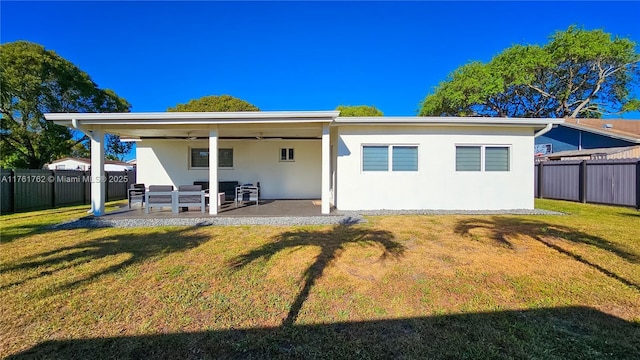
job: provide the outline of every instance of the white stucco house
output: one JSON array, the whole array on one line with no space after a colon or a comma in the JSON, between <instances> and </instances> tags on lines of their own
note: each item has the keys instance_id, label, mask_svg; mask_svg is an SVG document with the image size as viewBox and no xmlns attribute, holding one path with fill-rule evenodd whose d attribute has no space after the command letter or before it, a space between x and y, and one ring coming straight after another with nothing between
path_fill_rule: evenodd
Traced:
<instances>
[{"instance_id":1,"label":"white stucco house","mask_svg":"<svg viewBox=\"0 0 640 360\"><path fill-rule=\"evenodd\" d=\"M91 168L91 159L81 158L66 157L64 158L58 159L46 165L49 170L75 170L86 171ZM130 171L134 169L134 165L126 162L110 160L104 160L104 170L108 172L111 171Z\"/></svg>"},{"instance_id":2,"label":"white stucco house","mask_svg":"<svg viewBox=\"0 0 640 360\"><path fill-rule=\"evenodd\" d=\"M423 209L474 210L532 209L534 205L534 137L551 129L552 125L562 123L563 119L423 117L340 117L338 111L302 111L266 112L198 112L120 113L53 113L44 115L47 120L80 130L91 137L92 179L102 177L104 155L103 151L104 133L113 133L130 141L136 141L137 181L149 185L177 185L191 184L195 181L209 181L210 191L215 193L220 181L261 184L261 199L321 199L321 213L328 214L333 206L340 210ZM104 212L104 183L92 181L92 209L96 216ZM212 203L208 212L214 216L219 209Z\"/></svg>"}]
</instances>

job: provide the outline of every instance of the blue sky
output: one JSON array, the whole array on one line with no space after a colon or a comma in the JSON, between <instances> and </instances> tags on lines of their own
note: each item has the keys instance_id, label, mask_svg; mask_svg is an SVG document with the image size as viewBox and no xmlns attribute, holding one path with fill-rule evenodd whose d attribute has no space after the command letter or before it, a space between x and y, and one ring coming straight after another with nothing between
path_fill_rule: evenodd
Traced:
<instances>
[{"instance_id":1,"label":"blue sky","mask_svg":"<svg viewBox=\"0 0 640 360\"><path fill-rule=\"evenodd\" d=\"M640 42L640 2L521 2L265 2L18 2L2 1L0 39L2 43L20 40L35 42L55 51L87 72L100 87L112 89L132 104L132 111L164 111L170 106L207 95L229 94L246 100L264 110L330 110L341 104L350 105L362 104L375 105L387 115L415 115L421 100L454 69L472 60L487 61L506 47L517 43L544 44L552 33L574 24L590 29L601 28L608 32Z\"/></svg>"}]
</instances>

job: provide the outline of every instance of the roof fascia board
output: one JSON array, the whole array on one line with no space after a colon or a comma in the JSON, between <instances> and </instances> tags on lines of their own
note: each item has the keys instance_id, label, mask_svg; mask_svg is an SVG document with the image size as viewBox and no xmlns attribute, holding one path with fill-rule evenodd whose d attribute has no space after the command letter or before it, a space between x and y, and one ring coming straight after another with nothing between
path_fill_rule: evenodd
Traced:
<instances>
[{"instance_id":1,"label":"roof fascia board","mask_svg":"<svg viewBox=\"0 0 640 360\"><path fill-rule=\"evenodd\" d=\"M145 120L149 121L160 120L235 120L240 119L261 120L273 119L278 120L313 119L322 120L332 120L339 115L339 111L292 111L254 112L249 111L245 112L157 112L135 113L49 113L45 114L45 119L53 121L63 121L75 118L82 121L93 120L109 121L110 120Z\"/></svg>"},{"instance_id":2,"label":"roof fascia board","mask_svg":"<svg viewBox=\"0 0 640 360\"><path fill-rule=\"evenodd\" d=\"M122 125L183 125L187 124L194 125L222 125L229 124L233 125L248 124L280 124L303 123L330 123L333 119L265 119L245 120L223 119L186 119L182 120L178 119L140 120L130 120L126 119L118 120L101 120L95 119L87 120L77 119L83 126L92 125L101 125L105 126ZM59 125L64 125L68 126L71 122L67 120L53 120L53 122Z\"/></svg>"},{"instance_id":3,"label":"roof fascia board","mask_svg":"<svg viewBox=\"0 0 640 360\"><path fill-rule=\"evenodd\" d=\"M337 117L333 125L336 126L350 125L383 126L395 125L410 126L525 126L544 127L550 124L560 124L565 121L562 119L546 119L524 118L486 118L454 117L358 117Z\"/></svg>"}]
</instances>

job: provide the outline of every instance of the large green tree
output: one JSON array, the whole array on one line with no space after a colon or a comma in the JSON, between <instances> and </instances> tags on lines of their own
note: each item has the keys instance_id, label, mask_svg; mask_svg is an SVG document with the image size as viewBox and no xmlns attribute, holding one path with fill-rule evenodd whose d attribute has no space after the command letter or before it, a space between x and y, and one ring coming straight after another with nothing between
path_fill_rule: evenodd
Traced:
<instances>
[{"instance_id":1,"label":"large green tree","mask_svg":"<svg viewBox=\"0 0 640 360\"><path fill-rule=\"evenodd\" d=\"M555 32L545 46L531 45L514 45L496 56L488 63L472 62L457 69L429 95L422 101L419 116L434 116L560 117L600 117L605 114L615 114L638 109L639 103L632 92L640 77L640 56L636 51L634 42L626 38L613 37L601 30L586 30L571 26L565 31Z\"/></svg>"},{"instance_id":2,"label":"large green tree","mask_svg":"<svg viewBox=\"0 0 640 360\"><path fill-rule=\"evenodd\" d=\"M201 98L192 100L185 104L178 104L174 107L167 108L169 112L228 112L251 111L259 111L259 108L252 104L244 100L228 95L221 95L219 96L205 96Z\"/></svg>"},{"instance_id":3,"label":"large green tree","mask_svg":"<svg viewBox=\"0 0 640 360\"><path fill-rule=\"evenodd\" d=\"M340 111L340 116L347 117L370 117L383 116L383 112L374 106L361 105L351 106L340 105L335 109Z\"/></svg>"},{"instance_id":4,"label":"large green tree","mask_svg":"<svg viewBox=\"0 0 640 360\"><path fill-rule=\"evenodd\" d=\"M87 142L87 138L74 133L70 129L45 120L43 114L50 112L128 112L131 105L110 90L101 89L91 79L89 75L51 50L46 49L40 45L24 41L18 41L0 45L0 111L2 116L0 124L0 166L18 168L40 168L48 162L78 152L78 144ZM113 135L109 136L113 139L118 139Z\"/></svg>"}]
</instances>

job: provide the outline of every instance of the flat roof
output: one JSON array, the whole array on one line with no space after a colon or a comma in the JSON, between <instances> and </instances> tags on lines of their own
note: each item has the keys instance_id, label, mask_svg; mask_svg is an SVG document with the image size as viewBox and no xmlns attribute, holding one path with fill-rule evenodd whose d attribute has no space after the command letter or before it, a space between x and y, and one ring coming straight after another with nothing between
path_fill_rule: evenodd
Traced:
<instances>
[{"instance_id":1,"label":"flat roof","mask_svg":"<svg viewBox=\"0 0 640 360\"><path fill-rule=\"evenodd\" d=\"M541 128L549 124L562 124L565 119L559 119L476 117L430 117L408 116L358 117L339 117L340 112L336 110L331 111L258 111L236 112L168 112L114 113L48 113L44 115L46 119L60 125L71 126L74 120L83 125L172 125L195 124L267 124L290 123L331 123L336 126L347 125L402 125L413 126L428 125L435 126L439 125L480 126L530 126Z\"/></svg>"},{"instance_id":2,"label":"flat roof","mask_svg":"<svg viewBox=\"0 0 640 360\"><path fill-rule=\"evenodd\" d=\"M588 156L594 154L604 154L608 155L636 149L636 148L640 147L638 144L633 146L622 147L602 148L597 148L577 150L569 150L552 153L546 154L542 157L555 158L563 157L584 156Z\"/></svg>"},{"instance_id":3,"label":"flat roof","mask_svg":"<svg viewBox=\"0 0 640 360\"><path fill-rule=\"evenodd\" d=\"M399 116L395 117L393 116L385 117L337 117L334 124L343 125L468 125L472 126L493 125L516 126L530 126L543 127L549 124L560 124L564 122L564 119L550 118L517 118L495 117L423 117L415 116L411 117Z\"/></svg>"},{"instance_id":4,"label":"flat roof","mask_svg":"<svg viewBox=\"0 0 640 360\"><path fill-rule=\"evenodd\" d=\"M70 125L74 119L85 125L152 124L219 124L232 123L236 124L257 123L305 122L331 122L339 115L339 111L247 111L245 112L143 112L137 113L133 112L125 113L48 113L44 114L46 119L61 125Z\"/></svg>"}]
</instances>

